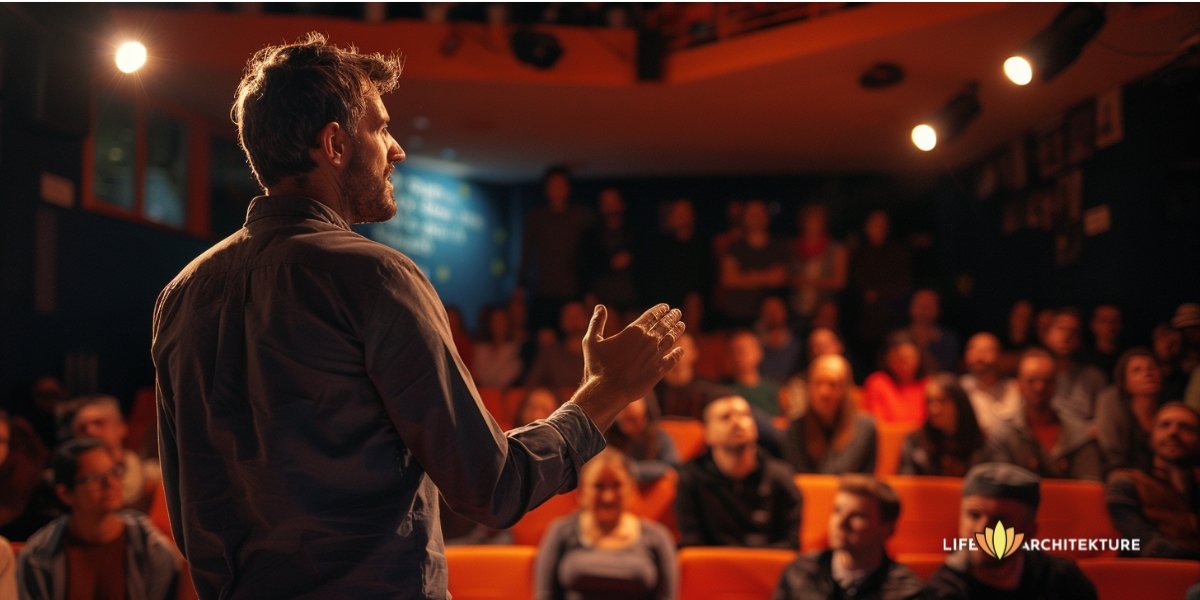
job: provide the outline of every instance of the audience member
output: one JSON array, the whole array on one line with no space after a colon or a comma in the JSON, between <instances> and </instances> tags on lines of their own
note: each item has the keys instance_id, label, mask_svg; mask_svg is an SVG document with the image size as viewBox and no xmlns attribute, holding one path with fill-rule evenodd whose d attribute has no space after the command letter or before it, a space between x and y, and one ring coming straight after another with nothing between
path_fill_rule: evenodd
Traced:
<instances>
[{"instance_id":1,"label":"audience member","mask_svg":"<svg viewBox=\"0 0 1200 600\"><path fill-rule=\"evenodd\" d=\"M907 332L895 332L886 339L882 353L881 369L867 377L864 383L864 410L883 423L903 423L918 424L924 421L926 405L924 396L928 373L925 355Z\"/></svg>"},{"instance_id":2,"label":"audience member","mask_svg":"<svg viewBox=\"0 0 1200 600\"><path fill-rule=\"evenodd\" d=\"M779 415L779 385L763 377L759 369L763 359L763 349L757 336L749 330L738 330L729 337L729 347L734 376L726 383L736 394L743 397L756 409L771 417Z\"/></svg>"},{"instance_id":3,"label":"audience member","mask_svg":"<svg viewBox=\"0 0 1200 600\"><path fill-rule=\"evenodd\" d=\"M555 166L548 169L543 178L543 188L548 205L531 210L525 219L518 279L521 285L532 289L529 325L532 331L553 327L554 319L563 304L581 295L580 275L584 237L594 222L594 216L588 208L570 203L571 189L570 173L564 166Z\"/></svg>"},{"instance_id":4,"label":"audience member","mask_svg":"<svg viewBox=\"0 0 1200 600\"><path fill-rule=\"evenodd\" d=\"M680 470L676 501L676 514L681 536L680 546L728 546L798 548L802 496L794 484L794 473L786 464L770 457L757 446L758 433L749 403L739 396L725 396L711 401L704 409L705 437L709 451L684 465Z\"/></svg>"},{"instance_id":5,"label":"audience member","mask_svg":"<svg viewBox=\"0 0 1200 600\"><path fill-rule=\"evenodd\" d=\"M11 417L0 408L0 536L19 541L24 540L59 514L57 502L53 497L52 485L42 476L48 461L48 451L27 421L19 417Z\"/></svg>"},{"instance_id":6,"label":"audience member","mask_svg":"<svg viewBox=\"0 0 1200 600\"><path fill-rule=\"evenodd\" d=\"M544 386L558 390L577 387L582 379L584 363L583 348L580 342L588 327L589 317L581 302L571 301L562 305L560 311L559 338L549 345L539 347L538 353L526 376L524 383L525 387Z\"/></svg>"},{"instance_id":7,"label":"audience member","mask_svg":"<svg viewBox=\"0 0 1200 600\"><path fill-rule=\"evenodd\" d=\"M580 512L555 520L542 539L534 568L535 600L555 600L611 598L657 600L674 600L678 592L678 572L675 556L675 545L671 533L660 524L638 517L630 511L634 500L634 484L622 454L611 449L603 451L584 466L580 474Z\"/></svg>"},{"instance_id":8,"label":"audience member","mask_svg":"<svg viewBox=\"0 0 1200 600\"><path fill-rule=\"evenodd\" d=\"M541 419L548 418L561 404L560 400L552 390L544 387L533 387L526 390L519 403L514 414L513 427L520 427Z\"/></svg>"},{"instance_id":9,"label":"audience member","mask_svg":"<svg viewBox=\"0 0 1200 600\"><path fill-rule=\"evenodd\" d=\"M894 533L901 506L897 495L890 486L871 477L859 475L846 475L841 478L828 522L829 549L800 556L784 569L772 600L824 600L832 598L852 598L878 600L903 600L921 597L923 583L911 569L893 561L886 551L885 542Z\"/></svg>"},{"instance_id":10,"label":"audience member","mask_svg":"<svg viewBox=\"0 0 1200 600\"><path fill-rule=\"evenodd\" d=\"M1112 304L1099 304L1093 310L1089 326L1091 334L1091 344L1082 355L1081 362L1094 366L1105 374L1112 374L1122 350L1121 342L1122 324L1122 317L1120 309Z\"/></svg>"},{"instance_id":11,"label":"audience member","mask_svg":"<svg viewBox=\"0 0 1200 600\"><path fill-rule=\"evenodd\" d=\"M787 283L788 250L784 243L771 237L770 230L770 216L766 203L761 200L753 200L746 203L742 215L742 239L735 241L721 257L719 280L722 290L720 294L722 302L721 308L728 325L736 327L750 327L757 316L763 298L782 289Z\"/></svg>"},{"instance_id":12,"label":"audience member","mask_svg":"<svg viewBox=\"0 0 1200 600\"><path fill-rule=\"evenodd\" d=\"M763 378L778 384L786 382L798 369L803 352L803 344L789 323L787 307L782 298L778 296L769 296L763 300L754 330L758 337L763 356L759 369Z\"/></svg>"},{"instance_id":13,"label":"audience member","mask_svg":"<svg viewBox=\"0 0 1200 600\"><path fill-rule=\"evenodd\" d=\"M697 377L695 371L695 364L699 357L699 353L695 339L690 333L684 333L676 342L683 350L682 357L654 388L654 394L659 404L663 416L690 418L698 420L702 418L703 408L713 398L731 394L729 390L717 384Z\"/></svg>"},{"instance_id":14,"label":"audience member","mask_svg":"<svg viewBox=\"0 0 1200 600\"><path fill-rule=\"evenodd\" d=\"M783 446L784 457L797 472L838 474L847 473L872 473L875 467L876 447L876 433L873 419L859 411L850 393L853 383L851 369L845 358L835 354L827 354L813 360L808 371L808 405L804 414L789 424Z\"/></svg>"},{"instance_id":15,"label":"audience member","mask_svg":"<svg viewBox=\"0 0 1200 600\"><path fill-rule=\"evenodd\" d=\"M1188 377L1182 369L1183 336L1180 331L1164 323L1155 327L1152 332L1152 347L1159 364L1160 372L1163 382L1163 396L1169 398L1180 398L1186 389Z\"/></svg>"},{"instance_id":16,"label":"audience member","mask_svg":"<svg viewBox=\"0 0 1200 600\"><path fill-rule=\"evenodd\" d=\"M1037 311L1035 318L1035 331L1038 339L1034 345L1041 347L1048 347L1049 343L1047 341L1049 332L1058 311L1050 308L1044 308Z\"/></svg>"},{"instance_id":17,"label":"audience member","mask_svg":"<svg viewBox=\"0 0 1200 600\"><path fill-rule=\"evenodd\" d=\"M1022 409L1019 390L1015 381L1001 374L1000 365L1000 342L994 335L984 332L973 336L968 340L964 357L967 373L961 376L960 383L969 396L979 426L985 434L990 434L1001 426L1014 423L1021 418Z\"/></svg>"},{"instance_id":18,"label":"audience member","mask_svg":"<svg viewBox=\"0 0 1200 600\"><path fill-rule=\"evenodd\" d=\"M1149 438L1154 422L1154 415L1165 399L1161 396L1162 382L1158 364L1152 352L1145 348L1134 348L1122 354L1114 369L1114 385L1104 389L1098 396L1095 422L1097 440L1104 454L1106 471L1126 467L1141 469L1149 468L1152 457Z\"/></svg>"},{"instance_id":19,"label":"audience member","mask_svg":"<svg viewBox=\"0 0 1200 600\"><path fill-rule=\"evenodd\" d=\"M71 420L72 435L75 439L86 438L100 439L115 459L123 465L122 490L123 507L147 512L161 474L156 460L143 460L135 453L125 448L128 429L116 398L108 395L90 395L77 400L77 406Z\"/></svg>"},{"instance_id":20,"label":"audience member","mask_svg":"<svg viewBox=\"0 0 1200 600\"><path fill-rule=\"evenodd\" d=\"M890 218L885 210L874 210L867 215L863 228L865 236L864 242L853 253L850 271L855 303L857 311L855 338L856 353L860 356L875 356L878 343L894 324L912 288L912 271L911 256L907 248L889 240Z\"/></svg>"},{"instance_id":21,"label":"audience member","mask_svg":"<svg viewBox=\"0 0 1200 600\"><path fill-rule=\"evenodd\" d=\"M596 298L598 302L606 305L610 310L624 311L637 306L637 297L634 272L637 266L634 256L634 236L631 228L625 221L625 203L617 188L609 187L601 191L599 199L600 218L589 234L584 251L588 257L586 273L590 276L588 289Z\"/></svg>"},{"instance_id":22,"label":"audience member","mask_svg":"<svg viewBox=\"0 0 1200 600\"><path fill-rule=\"evenodd\" d=\"M927 418L922 427L907 436L902 447L900 473L908 475L933 475L961 477L974 465L984 461L986 452L986 440L979 426L971 401L952 375L940 374L932 377L926 388Z\"/></svg>"},{"instance_id":23,"label":"audience member","mask_svg":"<svg viewBox=\"0 0 1200 600\"><path fill-rule=\"evenodd\" d=\"M929 289L920 289L913 294L909 308L910 323L907 330L922 352L933 359L933 363L929 367L929 371L957 371L960 349L958 336L955 332L947 330L939 325L940 311L940 297L936 291Z\"/></svg>"},{"instance_id":24,"label":"audience member","mask_svg":"<svg viewBox=\"0 0 1200 600\"><path fill-rule=\"evenodd\" d=\"M828 354L839 355L846 359L854 373L854 363L848 355L840 337L833 330L825 328L815 328L808 334L806 354L807 358L805 368L787 380L780 393L781 407L785 416L791 421L800 418L808 408L808 397L807 366L818 357ZM861 389L852 383L850 393L856 406L861 404Z\"/></svg>"},{"instance_id":25,"label":"audience member","mask_svg":"<svg viewBox=\"0 0 1200 600\"><path fill-rule=\"evenodd\" d=\"M665 206L664 231L655 245L653 277L649 277L648 288L656 300L666 302L672 306L686 307L689 297L698 299L712 289L714 266L708 242L697 235L694 208L690 200L681 198L670 202ZM695 330L692 325L695 321L685 310L685 318L689 328Z\"/></svg>"},{"instance_id":26,"label":"audience member","mask_svg":"<svg viewBox=\"0 0 1200 600\"><path fill-rule=\"evenodd\" d=\"M1024 416L1019 424L1003 426L991 436L989 453L994 459L1020 466L1046 477L1100 480L1103 468L1103 459L1098 445L1090 433L1090 426L1075 413L1063 407L1056 394L1055 358L1044 350L1035 348L1026 351L1019 362L1017 380L1024 407Z\"/></svg>"},{"instance_id":27,"label":"audience member","mask_svg":"<svg viewBox=\"0 0 1200 600\"><path fill-rule=\"evenodd\" d=\"M1036 334L1034 324L1034 309L1032 303L1025 299L1018 299L1011 307L1008 317L1005 337L1002 342L1003 350L999 364L1001 373L1007 376L1015 374L1016 366L1021 354L1027 349L1039 343Z\"/></svg>"},{"instance_id":28,"label":"audience member","mask_svg":"<svg viewBox=\"0 0 1200 600\"><path fill-rule=\"evenodd\" d=\"M62 418L69 408L69 397L62 383L55 377L46 376L38 378L29 386L28 405L14 407L13 417L21 419L30 425L45 448L52 448L70 435L61 424Z\"/></svg>"},{"instance_id":29,"label":"audience member","mask_svg":"<svg viewBox=\"0 0 1200 600\"><path fill-rule=\"evenodd\" d=\"M16 560L14 552L8 540L0 535L0 599L11 599L15 600L17 597L16 574Z\"/></svg>"},{"instance_id":30,"label":"audience member","mask_svg":"<svg viewBox=\"0 0 1200 600\"><path fill-rule=\"evenodd\" d=\"M1046 334L1046 347L1054 355L1056 375L1055 387L1058 393L1056 400L1064 410L1083 420L1090 422L1094 417L1096 395L1107 385L1107 375L1096 368L1079 362L1077 356L1081 344L1080 340L1081 324L1079 315L1074 309L1061 309L1055 313Z\"/></svg>"},{"instance_id":31,"label":"audience member","mask_svg":"<svg viewBox=\"0 0 1200 600\"><path fill-rule=\"evenodd\" d=\"M1179 305L1171 321L1171 326L1181 332L1183 344L1181 356L1181 370L1186 376L1200 364L1200 303L1189 302Z\"/></svg>"},{"instance_id":32,"label":"audience member","mask_svg":"<svg viewBox=\"0 0 1200 600\"><path fill-rule=\"evenodd\" d=\"M657 425L658 417L651 408L657 405L642 398L631 403L617 415L615 425L606 432L606 439L609 447L622 452L629 460L628 466L638 486L650 485L681 465L679 455L672 438Z\"/></svg>"},{"instance_id":33,"label":"audience member","mask_svg":"<svg viewBox=\"0 0 1200 600\"><path fill-rule=\"evenodd\" d=\"M810 321L820 303L826 300L835 300L847 283L848 269L848 259L846 249L828 234L828 209L822 204L813 202L803 206L798 213L799 234L792 244L790 265L791 297L791 309L806 323Z\"/></svg>"},{"instance_id":34,"label":"audience member","mask_svg":"<svg viewBox=\"0 0 1200 600\"><path fill-rule=\"evenodd\" d=\"M122 512L121 484L124 466L114 458L104 441L92 438L69 440L55 452L53 468L56 493L70 511L38 531L27 541L19 557L18 586L22 598L116 598L173 599L182 563L171 542L151 524L148 518L135 512Z\"/></svg>"},{"instance_id":35,"label":"audience member","mask_svg":"<svg viewBox=\"0 0 1200 600\"><path fill-rule=\"evenodd\" d=\"M926 589L927 597L939 600L966 599L1041 599L1094 600L1098 597L1095 587L1074 562L1069 559L1046 554L1036 550L1026 550L1018 544L1013 554L1000 561L980 550L961 550L949 555L944 564L929 579ZM989 529L1001 527L1031 539L1038 533L1037 510L1040 499L1040 482L1037 475L1019 467L998 463L984 463L971 469L964 480L959 521L958 538L975 540L978 533L989 534Z\"/></svg>"},{"instance_id":36,"label":"audience member","mask_svg":"<svg viewBox=\"0 0 1200 600\"><path fill-rule=\"evenodd\" d=\"M521 342L512 327L510 315L504 307L492 305L484 309L479 323L481 334L474 343L474 365L472 371L473 378L477 386L504 389L514 384L520 376L523 368L521 353Z\"/></svg>"},{"instance_id":37,"label":"audience member","mask_svg":"<svg viewBox=\"0 0 1200 600\"><path fill-rule=\"evenodd\" d=\"M1113 523L1123 538L1141 539L1141 549L1136 556L1200 560L1200 488L1195 469L1200 462L1200 414L1184 405L1173 402L1162 406L1155 415L1149 443L1153 454L1152 462L1145 468L1118 469L1110 475L1107 485L1107 504Z\"/></svg>"}]
</instances>

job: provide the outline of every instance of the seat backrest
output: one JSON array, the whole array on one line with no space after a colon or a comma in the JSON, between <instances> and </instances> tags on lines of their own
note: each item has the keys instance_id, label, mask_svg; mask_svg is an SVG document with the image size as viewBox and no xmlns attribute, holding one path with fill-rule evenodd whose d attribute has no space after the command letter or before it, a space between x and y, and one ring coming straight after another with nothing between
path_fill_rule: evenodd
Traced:
<instances>
[{"instance_id":1,"label":"seat backrest","mask_svg":"<svg viewBox=\"0 0 1200 600\"><path fill-rule=\"evenodd\" d=\"M905 476L892 476L885 479L895 491L901 503L901 511L893 536L889 539L888 548L893 556L900 554L926 554L944 551L945 540L957 537L961 499L962 479L953 477Z\"/></svg>"},{"instance_id":2,"label":"seat backrest","mask_svg":"<svg viewBox=\"0 0 1200 600\"><path fill-rule=\"evenodd\" d=\"M877 446L875 475L881 477L898 474L901 459L901 452L904 441L908 434L919 428L921 424L903 423L894 423L876 422Z\"/></svg>"},{"instance_id":3,"label":"seat backrest","mask_svg":"<svg viewBox=\"0 0 1200 600\"><path fill-rule=\"evenodd\" d=\"M504 394L502 389L489 387L479 387L478 391L484 406L504 431L511 428L512 413L505 413L503 404Z\"/></svg>"},{"instance_id":4,"label":"seat backrest","mask_svg":"<svg viewBox=\"0 0 1200 600\"><path fill-rule=\"evenodd\" d=\"M570 492L553 496L540 506L529 512L510 529L513 536L513 543L519 545L537 546L550 523L558 518L575 512L579 506L579 494L577 489Z\"/></svg>"},{"instance_id":5,"label":"seat backrest","mask_svg":"<svg viewBox=\"0 0 1200 600\"><path fill-rule=\"evenodd\" d=\"M700 421L695 419L663 418L657 424L672 440L676 447L680 460L685 462L705 452L704 424Z\"/></svg>"},{"instance_id":6,"label":"seat backrest","mask_svg":"<svg viewBox=\"0 0 1200 600\"><path fill-rule=\"evenodd\" d=\"M449 576L449 590L454 600L530 600L533 595L533 566L537 551L537 547L527 546L447 546L446 553Z\"/></svg>"},{"instance_id":7,"label":"seat backrest","mask_svg":"<svg viewBox=\"0 0 1200 600\"><path fill-rule=\"evenodd\" d=\"M689 547L679 551L680 581L679 598L689 600L760 600L771 597L783 570L797 556L793 552L785 550L726 547Z\"/></svg>"},{"instance_id":8,"label":"seat backrest","mask_svg":"<svg viewBox=\"0 0 1200 600\"><path fill-rule=\"evenodd\" d=\"M1077 561L1079 566L1096 587L1100 600L1145 599L1182 599L1189 587L1200 582L1200 562L1188 560L1128 558L1096 558Z\"/></svg>"},{"instance_id":9,"label":"seat backrest","mask_svg":"<svg viewBox=\"0 0 1200 600\"><path fill-rule=\"evenodd\" d=\"M800 547L802 552L825 549L828 544L828 529L829 517L832 512L833 502L839 483L838 475L818 474L797 474L795 478L796 487L800 489L803 499L801 520Z\"/></svg>"},{"instance_id":10,"label":"seat backrest","mask_svg":"<svg viewBox=\"0 0 1200 600\"><path fill-rule=\"evenodd\" d=\"M1106 504L1104 486L1101 482L1057 479L1043 479L1041 485L1041 498L1038 514L1038 537L1050 539L1093 538L1110 539L1116 536ZM1115 551L1080 551L1051 551L1050 553L1077 559L1084 558L1112 557L1116 555Z\"/></svg>"},{"instance_id":11,"label":"seat backrest","mask_svg":"<svg viewBox=\"0 0 1200 600\"><path fill-rule=\"evenodd\" d=\"M640 487L631 510L640 517L657 522L667 527L674 534L676 541L680 539L674 508L678 478L677 471L671 470L658 480L645 486Z\"/></svg>"}]
</instances>

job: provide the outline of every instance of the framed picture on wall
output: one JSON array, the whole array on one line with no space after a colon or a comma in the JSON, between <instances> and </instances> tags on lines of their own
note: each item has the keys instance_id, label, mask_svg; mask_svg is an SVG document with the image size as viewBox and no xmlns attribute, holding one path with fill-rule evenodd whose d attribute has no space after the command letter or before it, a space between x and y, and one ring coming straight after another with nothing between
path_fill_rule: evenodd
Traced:
<instances>
[{"instance_id":1,"label":"framed picture on wall","mask_svg":"<svg viewBox=\"0 0 1200 600\"><path fill-rule=\"evenodd\" d=\"M1117 143L1123 139L1123 113L1121 93L1121 88L1116 88L1096 98L1095 108L1096 115L1095 146L1099 149L1105 148Z\"/></svg>"},{"instance_id":2,"label":"framed picture on wall","mask_svg":"<svg viewBox=\"0 0 1200 600\"><path fill-rule=\"evenodd\" d=\"M1064 141L1063 128L1061 122L1039 132L1036 138L1038 174L1041 179L1048 179L1057 175L1062 169L1064 165Z\"/></svg>"},{"instance_id":3,"label":"framed picture on wall","mask_svg":"<svg viewBox=\"0 0 1200 600\"><path fill-rule=\"evenodd\" d=\"M1063 223L1070 226L1076 226L1082 221L1082 188L1083 184L1082 171L1078 169L1073 169L1058 179L1056 186Z\"/></svg>"},{"instance_id":4,"label":"framed picture on wall","mask_svg":"<svg viewBox=\"0 0 1200 600\"><path fill-rule=\"evenodd\" d=\"M1067 163L1071 165L1079 165L1093 154L1095 137L1095 105L1089 101L1069 112L1067 116L1067 148L1066 155Z\"/></svg>"}]
</instances>

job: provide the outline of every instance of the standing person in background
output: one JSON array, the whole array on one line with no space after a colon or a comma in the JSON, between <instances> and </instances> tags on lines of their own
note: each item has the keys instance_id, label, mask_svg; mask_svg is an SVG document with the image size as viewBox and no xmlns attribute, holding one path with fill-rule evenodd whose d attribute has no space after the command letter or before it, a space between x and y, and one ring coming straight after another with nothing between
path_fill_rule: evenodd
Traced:
<instances>
[{"instance_id":1,"label":"standing person in background","mask_svg":"<svg viewBox=\"0 0 1200 600\"><path fill-rule=\"evenodd\" d=\"M851 321L857 327L853 333L855 342L855 354L862 357L875 356L879 342L896 323L902 309L903 303L907 300L913 284L911 255L907 248L889 239L890 221L888 213L883 210L873 210L866 217L863 228L865 236L863 243L853 252L850 270L856 316Z\"/></svg>"},{"instance_id":2,"label":"standing person in background","mask_svg":"<svg viewBox=\"0 0 1200 600\"><path fill-rule=\"evenodd\" d=\"M720 280L722 308L728 326L737 327L750 327L757 316L762 300L767 296L782 289L787 283L788 250L784 243L772 237L770 231L770 214L766 203L761 200L751 200L746 203L742 212L742 238L732 243L720 259Z\"/></svg>"},{"instance_id":3,"label":"standing person in background","mask_svg":"<svg viewBox=\"0 0 1200 600\"><path fill-rule=\"evenodd\" d=\"M580 279L583 247L586 234L595 222L594 214L586 207L571 203L571 173L565 166L558 165L548 168L543 177L543 189L547 205L531 210L525 219L522 241L522 251L518 274L518 283L531 291L529 325L533 334L544 328L553 328L560 308L566 302L580 297L583 290Z\"/></svg>"},{"instance_id":4,"label":"standing person in background","mask_svg":"<svg viewBox=\"0 0 1200 600\"><path fill-rule=\"evenodd\" d=\"M616 188L608 187L601 191L599 199L600 218L588 234L584 252L588 258L585 272L590 278L588 289L596 298L598 303L604 304L620 311L628 310L637 304L634 273L638 266L633 253L635 243L633 231L625 219L626 206L620 193Z\"/></svg>"},{"instance_id":5,"label":"standing person in background","mask_svg":"<svg viewBox=\"0 0 1200 600\"><path fill-rule=\"evenodd\" d=\"M438 492L455 512L486 526L504 529L547 498L575 487L580 466L604 447L602 435L626 404L644 395L679 359L674 343L684 330L679 311L658 304L617 335L603 336L608 311L597 305L582 344L584 365L578 391L548 418L505 434L487 412L453 344L445 311L431 283L407 256L352 232L350 223L387 221L397 213L390 172L406 156L388 130L389 116L380 96L398 85L399 59L334 47L312 32L295 43L265 47L248 62L232 111L249 164L265 193L251 201L245 226L194 260L160 293L153 317L152 356L156 367L160 445L168 513L201 598L447 597L448 577L438 510Z\"/></svg>"},{"instance_id":6,"label":"standing person in background","mask_svg":"<svg viewBox=\"0 0 1200 600\"><path fill-rule=\"evenodd\" d=\"M704 303L703 299L713 287L715 265L708 241L697 235L695 209L691 200L679 198L664 205L664 228L654 247L653 266L647 273L646 287L655 297L673 306L684 308L684 318L692 332L701 331L696 308L703 309Z\"/></svg>"},{"instance_id":7,"label":"standing person in background","mask_svg":"<svg viewBox=\"0 0 1200 600\"><path fill-rule=\"evenodd\" d=\"M825 300L835 300L847 283L848 269L848 257L845 248L830 236L828 229L828 211L824 204L814 202L803 205L798 214L799 235L791 244L791 308L807 327L819 304Z\"/></svg>"}]
</instances>

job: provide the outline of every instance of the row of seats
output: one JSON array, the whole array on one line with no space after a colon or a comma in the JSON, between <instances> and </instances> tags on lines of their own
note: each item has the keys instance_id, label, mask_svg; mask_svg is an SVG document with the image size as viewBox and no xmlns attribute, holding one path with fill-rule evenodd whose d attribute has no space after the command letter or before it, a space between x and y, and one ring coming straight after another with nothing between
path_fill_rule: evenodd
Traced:
<instances>
[{"instance_id":1,"label":"row of seats","mask_svg":"<svg viewBox=\"0 0 1200 600\"><path fill-rule=\"evenodd\" d=\"M944 540L957 537L962 478L940 477L892 476L883 479L894 488L901 501L902 511L888 549L893 554L928 554L944 552ZM1047 479L1042 482L1041 493L1042 499L1038 514L1039 538L1115 538L1116 534L1107 511L1104 486L1097 482ZM824 549L827 545L828 520L839 481L838 476L804 474L795 476L796 484L803 494L801 541L801 551ZM570 514L578 509L578 492L571 492L553 498L527 515L511 529L515 544L536 546L545 530L554 519ZM678 476L672 473L650 486L639 490L630 511L644 518L662 523L678 535L673 506ZM1058 553L1073 558L1113 556L1112 552L1075 551Z\"/></svg>"},{"instance_id":2,"label":"row of seats","mask_svg":"<svg viewBox=\"0 0 1200 600\"><path fill-rule=\"evenodd\" d=\"M680 586L678 597L690 600L759 600L770 597L781 572L797 555L789 551L733 548L685 548L679 552ZM522 600L533 597L532 576L537 549L531 546L460 546L447 548L450 592L456 600ZM1079 565L1098 590L1100 600L1116 600L1130 598L1182 598L1188 587L1200 581L1200 562L1183 560L1094 558L1080 560ZM912 567L922 579L928 579L944 560L944 555L901 556L896 556L897 560Z\"/></svg>"}]
</instances>

